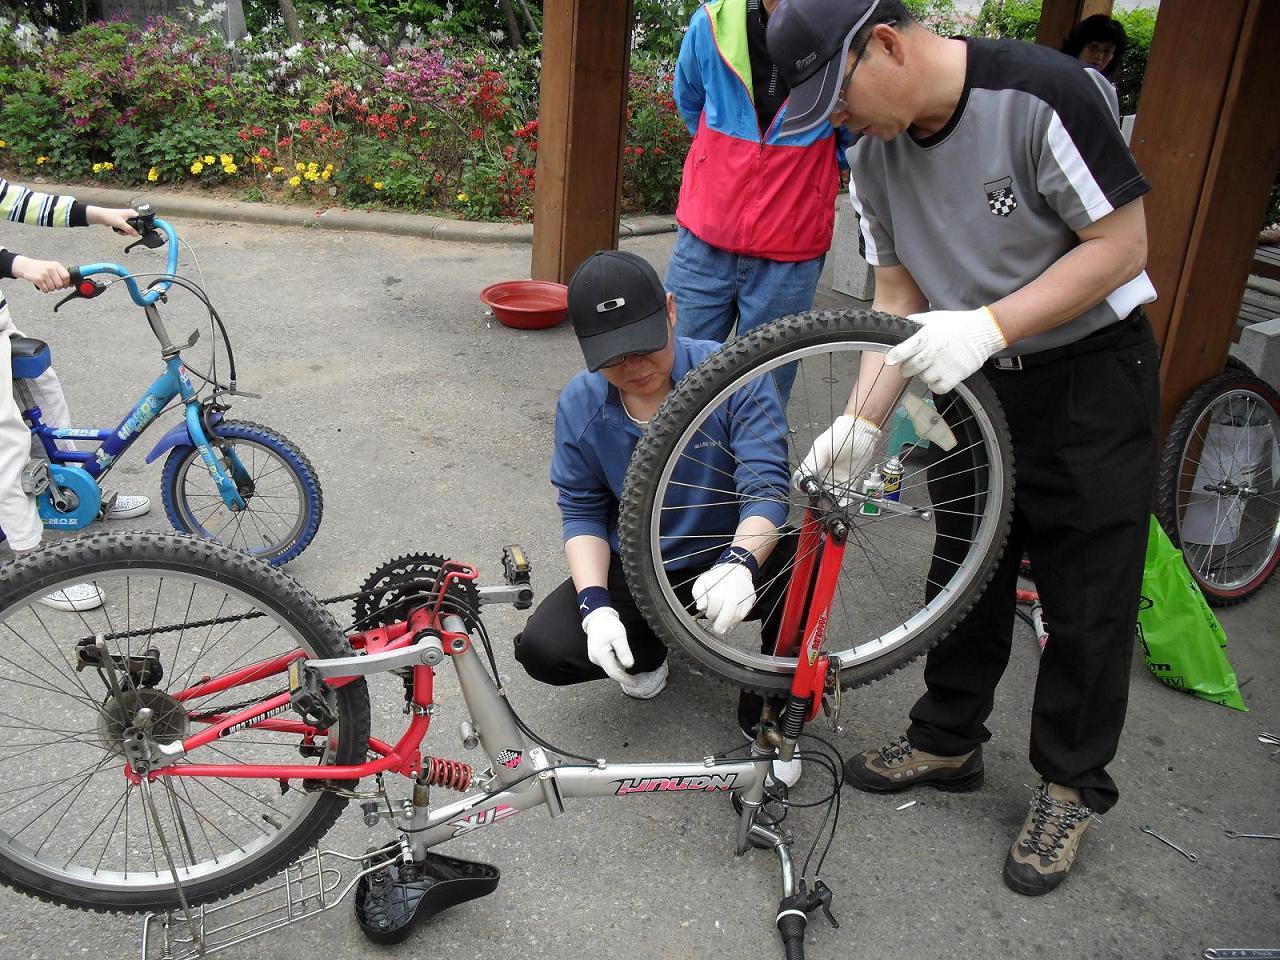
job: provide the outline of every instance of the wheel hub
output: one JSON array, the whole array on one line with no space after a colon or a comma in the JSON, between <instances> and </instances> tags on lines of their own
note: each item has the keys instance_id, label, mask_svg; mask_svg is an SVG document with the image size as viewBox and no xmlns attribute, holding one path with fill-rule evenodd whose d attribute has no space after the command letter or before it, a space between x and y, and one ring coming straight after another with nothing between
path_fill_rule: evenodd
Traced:
<instances>
[{"instance_id":1,"label":"wheel hub","mask_svg":"<svg viewBox=\"0 0 1280 960\"><path fill-rule=\"evenodd\" d=\"M106 749L123 757L125 733L132 728L134 719L141 708L152 709L153 717L149 735L152 740L164 744L183 739L188 735L190 725L186 708L167 694L154 688L124 690L118 697L109 697L104 704L98 722L98 731Z\"/></svg>"}]
</instances>

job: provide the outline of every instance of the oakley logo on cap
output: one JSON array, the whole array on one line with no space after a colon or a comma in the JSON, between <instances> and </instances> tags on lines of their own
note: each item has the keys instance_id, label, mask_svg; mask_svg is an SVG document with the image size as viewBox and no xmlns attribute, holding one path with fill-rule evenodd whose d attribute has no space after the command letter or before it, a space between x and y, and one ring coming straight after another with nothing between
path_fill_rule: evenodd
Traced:
<instances>
[{"instance_id":1,"label":"oakley logo on cap","mask_svg":"<svg viewBox=\"0 0 1280 960\"><path fill-rule=\"evenodd\" d=\"M815 61L818 56L816 52L811 52L805 57L795 61L795 68L797 71L802 69Z\"/></svg>"},{"instance_id":2,"label":"oakley logo on cap","mask_svg":"<svg viewBox=\"0 0 1280 960\"><path fill-rule=\"evenodd\" d=\"M599 313L605 313L619 308L625 305L626 301L625 298L617 298L606 301L596 304L596 311Z\"/></svg>"}]
</instances>

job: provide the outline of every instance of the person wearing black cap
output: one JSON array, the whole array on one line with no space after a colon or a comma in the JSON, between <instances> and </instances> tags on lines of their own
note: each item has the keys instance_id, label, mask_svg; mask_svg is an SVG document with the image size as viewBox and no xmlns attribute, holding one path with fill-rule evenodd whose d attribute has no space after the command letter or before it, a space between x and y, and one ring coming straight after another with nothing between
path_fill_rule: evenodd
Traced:
<instances>
[{"instance_id":1,"label":"person wearing black cap","mask_svg":"<svg viewBox=\"0 0 1280 960\"><path fill-rule=\"evenodd\" d=\"M657 697L668 681L667 651L639 612L626 583L619 556L617 513L627 466L647 423L677 381L720 345L675 336L676 304L646 260L626 252L602 251L584 261L569 283L569 313L587 366L562 391L557 406L551 480L557 490L570 577L541 602L515 641L515 657L534 679L564 686L609 677L634 699ZM725 634L740 622L779 610L786 579L776 575L794 551L794 537L779 535L788 507L785 419L773 381L767 378L742 399L750 423L710 422L702 428L709 435L699 460L684 457L670 486L699 509L673 510L674 522L664 526L664 562L676 595L706 618L712 631ZM739 711L745 729L759 718L760 700L745 696ZM740 503L724 503L722 476L738 477ZM799 763L775 764L775 774L789 784L799 777ZM761 634L770 638L777 628L771 615ZM701 503L712 490L716 503Z\"/></svg>"},{"instance_id":2,"label":"person wearing black cap","mask_svg":"<svg viewBox=\"0 0 1280 960\"><path fill-rule=\"evenodd\" d=\"M909 376L921 379L946 407L957 383L984 369L1008 417L1017 472L1013 525L990 587L967 617L927 656L924 693L913 708L906 736L849 759L846 780L858 790L892 792L924 784L947 790L975 790L983 780L982 751L996 686L1010 658L1017 572L1024 549L1030 556L1052 637L1041 657L1031 721L1030 760L1043 779L1003 866L1005 884L1025 895L1045 894L1064 880L1088 822L1114 805L1119 790L1107 771L1123 725L1153 482L1159 414L1157 349L1141 305L1156 298L1145 272L1146 232L1141 197L1150 189L1119 134L1098 86L1074 60L1046 48L1008 40L943 39L917 25L900 0L783 0L770 22L768 45L791 85L790 131L829 121L861 134L849 151L852 199L876 278L875 308L914 320L921 329L881 359L866 357L845 413L808 453L804 467L825 483L832 472L858 477L875 455L882 424ZM946 525L965 522L958 512L939 517L934 563L947 561ZM928 476L936 502L946 477Z\"/></svg>"},{"instance_id":3,"label":"person wearing black cap","mask_svg":"<svg viewBox=\"0 0 1280 960\"><path fill-rule=\"evenodd\" d=\"M739 337L763 323L810 309L833 233L835 199L839 189L838 154L834 131L825 121L797 135L783 133L782 122L789 113L787 84L766 51L766 24L778 0L711 0L696 8L681 44L673 80L673 99L693 138L684 166L676 215L679 227L664 281L681 305L678 334L695 339L725 341L735 329ZM795 368L787 366L776 373L783 397L788 396Z\"/></svg>"}]
</instances>

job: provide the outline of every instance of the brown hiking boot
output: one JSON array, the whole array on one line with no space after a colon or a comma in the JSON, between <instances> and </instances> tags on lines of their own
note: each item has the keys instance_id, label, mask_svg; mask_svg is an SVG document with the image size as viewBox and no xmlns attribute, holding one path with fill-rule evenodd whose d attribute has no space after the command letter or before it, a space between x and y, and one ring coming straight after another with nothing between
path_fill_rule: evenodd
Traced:
<instances>
[{"instance_id":1,"label":"brown hiking boot","mask_svg":"<svg viewBox=\"0 0 1280 960\"><path fill-rule=\"evenodd\" d=\"M981 746L960 756L940 756L914 748L907 737L903 736L881 748L850 757L845 766L846 783L862 791L878 793L892 793L927 784L941 790L952 792L973 791L982 785L984 775Z\"/></svg>"},{"instance_id":2,"label":"brown hiking boot","mask_svg":"<svg viewBox=\"0 0 1280 960\"><path fill-rule=\"evenodd\" d=\"M1027 818L1006 859L1003 870L1003 880L1010 889L1027 896L1043 895L1057 887L1065 878L1073 863L1081 837L1093 817L1093 812L1079 800L1079 791L1043 780L1033 797Z\"/></svg>"}]
</instances>

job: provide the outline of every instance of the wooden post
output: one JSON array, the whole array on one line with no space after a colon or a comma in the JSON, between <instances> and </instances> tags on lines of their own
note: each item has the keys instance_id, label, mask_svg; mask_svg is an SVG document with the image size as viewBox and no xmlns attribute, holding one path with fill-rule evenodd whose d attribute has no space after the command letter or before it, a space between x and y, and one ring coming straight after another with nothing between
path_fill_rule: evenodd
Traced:
<instances>
[{"instance_id":1,"label":"wooden post","mask_svg":"<svg viewBox=\"0 0 1280 960\"><path fill-rule=\"evenodd\" d=\"M1280 87L1280 61L1272 48L1280 30L1280 3L1275 0L1215 0L1211 17L1200 0L1165 0L1161 7L1133 140L1135 157L1154 187L1145 199L1149 238L1148 272L1161 298L1148 308L1158 339L1163 343L1162 382L1165 427L1191 390L1222 370L1236 324L1237 313L1280 157L1280 123L1276 122L1274 98Z\"/></svg>"},{"instance_id":2,"label":"wooden post","mask_svg":"<svg viewBox=\"0 0 1280 960\"><path fill-rule=\"evenodd\" d=\"M1098 14L1111 15L1114 0L1043 0L1037 33L1036 42L1057 49L1061 47L1073 27L1086 17Z\"/></svg>"},{"instance_id":3,"label":"wooden post","mask_svg":"<svg viewBox=\"0 0 1280 960\"><path fill-rule=\"evenodd\" d=\"M617 248L621 206L622 155L627 125L627 101L633 0L545 0L532 271L533 278L565 282L577 265L595 250Z\"/></svg>"}]
</instances>

